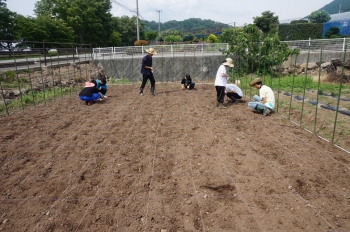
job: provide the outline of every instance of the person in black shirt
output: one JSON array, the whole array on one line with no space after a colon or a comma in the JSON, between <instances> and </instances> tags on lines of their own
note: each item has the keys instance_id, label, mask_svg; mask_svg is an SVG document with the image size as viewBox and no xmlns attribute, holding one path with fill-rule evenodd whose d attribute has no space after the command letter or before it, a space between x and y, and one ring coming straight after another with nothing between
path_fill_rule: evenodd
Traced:
<instances>
[{"instance_id":1,"label":"person in black shirt","mask_svg":"<svg viewBox=\"0 0 350 232\"><path fill-rule=\"evenodd\" d=\"M142 83L139 90L139 94L142 96L143 94L143 90L146 84L148 79L149 79L151 84L151 88L150 91L152 95L155 95L154 90L155 92L155 80L153 74L154 70L152 66L152 56L155 54L157 54L152 47L148 49L146 49L147 55L144 57L142 59L141 73L143 74L143 78Z\"/></svg>"},{"instance_id":2,"label":"person in black shirt","mask_svg":"<svg viewBox=\"0 0 350 232\"><path fill-rule=\"evenodd\" d=\"M188 74L184 77L186 78L183 78L181 82L182 87L183 91L184 89L188 89L189 90L194 89L195 84L196 83L192 82L192 80L189 74Z\"/></svg>"},{"instance_id":3,"label":"person in black shirt","mask_svg":"<svg viewBox=\"0 0 350 232\"><path fill-rule=\"evenodd\" d=\"M99 89L96 88L95 85L96 87L95 81L88 81L90 82L86 82L84 87L79 94L80 99L83 101L85 101L86 105L91 105L95 103L98 99L100 95L102 99L103 97L103 95L99 93Z\"/></svg>"}]
</instances>

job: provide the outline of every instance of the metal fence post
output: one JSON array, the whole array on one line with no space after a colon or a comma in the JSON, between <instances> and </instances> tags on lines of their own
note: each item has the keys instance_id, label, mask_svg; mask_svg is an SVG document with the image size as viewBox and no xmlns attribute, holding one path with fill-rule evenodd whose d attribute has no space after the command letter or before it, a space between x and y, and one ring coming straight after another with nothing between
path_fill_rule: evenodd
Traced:
<instances>
[{"instance_id":1,"label":"metal fence post","mask_svg":"<svg viewBox=\"0 0 350 232\"><path fill-rule=\"evenodd\" d=\"M337 105L335 118L333 131L332 138L332 143L334 146L334 139L335 133L337 122L339 108L341 96L342 84L344 76L344 69L346 57L346 52L347 46L346 44L343 58L342 71L340 79L340 84L339 88L338 97Z\"/></svg>"}]
</instances>

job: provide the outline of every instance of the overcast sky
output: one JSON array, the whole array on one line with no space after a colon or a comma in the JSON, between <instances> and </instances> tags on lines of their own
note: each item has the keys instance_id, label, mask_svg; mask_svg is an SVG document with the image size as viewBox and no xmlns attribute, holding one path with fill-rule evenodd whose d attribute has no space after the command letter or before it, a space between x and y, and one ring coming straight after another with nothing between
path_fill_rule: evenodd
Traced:
<instances>
[{"instance_id":1,"label":"overcast sky","mask_svg":"<svg viewBox=\"0 0 350 232\"><path fill-rule=\"evenodd\" d=\"M334 0L244 0L115 0L128 8L136 11L136 3L138 3L140 18L149 21L159 21L159 15L162 23L173 20L180 21L191 18L211 19L211 20L231 25L242 26L245 24L253 23L253 17L260 16L262 12L269 10L279 17L280 22L285 20L296 19L309 15L310 13L319 9ZM25 16L35 16L33 11L36 0L7 0L7 6L9 10L14 11ZM120 6L112 0L112 8L111 12L113 16L120 17L124 15L131 17L136 14Z\"/></svg>"}]
</instances>

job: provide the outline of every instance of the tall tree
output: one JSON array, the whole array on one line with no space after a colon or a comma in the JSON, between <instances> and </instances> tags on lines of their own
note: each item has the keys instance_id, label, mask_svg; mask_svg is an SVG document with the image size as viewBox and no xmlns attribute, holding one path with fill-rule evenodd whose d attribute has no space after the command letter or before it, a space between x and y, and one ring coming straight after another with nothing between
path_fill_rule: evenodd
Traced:
<instances>
[{"instance_id":1,"label":"tall tree","mask_svg":"<svg viewBox=\"0 0 350 232\"><path fill-rule=\"evenodd\" d=\"M278 17L279 16L274 16L274 13L269 11L266 11L262 13L262 16L258 17L254 17L254 24L266 35L271 32L272 33L277 31L277 27L279 22Z\"/></svg>"},{"instance_id":2,"label":"tall tree","mask_svg":"<svg viewBox=\"0 0 350 232\"><path fill-rule=\"evenodd\" d=\"M16 33L19 39L26 41L61 42L61 43L68 42L74 42L74 32L72 28L66 25L66 24L63 20L51 18L51 17L47 15L35 17L30 17L18 16L17 21L18 27Z\"/></svg>"},{"instance_id":3,"label":"tall tree","mask_svg":"<svg viewBox=\"0 0 350 232\"><path fill-rule=\"evenodd\" d=\"M137 40L137 32L136 17L134 16L130 18L131 17L125 16L121 16L123 17L112 17L111 25L112 29L118 32L122 35L122 46L133 46L135 41ZM146 38L145 37L145 33L143 28L143 24L142 22L139 28L140 39Z\"/></svg>"},{"instance_id":4,"label":"tall tree","mask_svg":"<svg viewBox=\"0 0 350 232\"><path fill-rule=\"evenodd\" d=\"M108 42L108 46L116 47L121 46L122 42L122 37L120 33L116 31L113 31L109 38Z\"/></svg>"},{"instance_id":5,"label":"tall tree","mask_svg":"<svg viewBox=\"0 0 350 232\"><path fill-rule=\"evenodd\" d=\"M322 11L315 11L310 14L309 18L310 22L315 23L323 23L329 21L331 18L329 14L324 10L320 10Z\"/></svg>"},{"instance_id":6,"label":"tall tree","mask_svg":"<svg viewBox=\"0 0 350 232\"><path fill-rule=\"evenodd\" d=\"M147 31L145 34L145 36L146 40L150 43L156 39L158 35L158 32L156 31Z\"/></svg>"},{"instance_id":7,"label":"tall tree","mask_svg":"<svg viewBox=\"0 0 350 232\"><path fill-rule=\"evenodd\" d=\"M7 7L6 3L2 0L0 0L0 38L3 40L8 40L10 41L15 40L16 36L15 34L16 26L15 19L18 15L14 12L10 11ZM6 49L11 50L12 45L11 41L6 43L1 43L1 47Z\"/></svg>"},{"instance_id":8,"label":"tall tree","mask_svg":"<svg viewBox=\"0 0 350 232\"><path fill-rule=\"evenodd\" d=\"M69 26L73 28L78 39L77 43L90 43L94 46L105 46L108 44L108 40L112 32L110 25L111 17L110 11L111 7L111 0L41 0L35 5L35 13L38 15L49 15L58 19L64 20Z\"/></svg>"},{"instance_id":9,"label":"tall tree","mask_svg":"<svg viewBox=\"0 0 350 232\"><path fill-rule=\"evenodd\" d=\"M6 6L6 0L0 0L0 7L4 6L5 8Z\"/></svg>"}]
</instances>

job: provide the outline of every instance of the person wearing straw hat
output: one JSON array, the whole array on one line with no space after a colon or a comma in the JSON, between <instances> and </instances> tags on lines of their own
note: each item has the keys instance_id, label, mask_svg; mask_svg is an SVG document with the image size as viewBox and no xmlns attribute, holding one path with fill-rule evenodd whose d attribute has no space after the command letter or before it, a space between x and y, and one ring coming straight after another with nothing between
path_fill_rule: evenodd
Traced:
<instances>
[{"instance_id":1,"label":"person wearing straw hat","mask_svg":"<svg viewBox=\"0 0 350 232\"><path fill-rule=\"evenodd\" d=\"M228 108L223 105L225 96L225 90L227 82L227 80L229 77L228 73L227 75L226 67L234 67L233 62L234 61L230 58L226 58L222 63L219 68L217 72L215 82L215 86L217 94L217 101L216 106L220 108L220 109L224 109Z\"/></svg>"},{"instance_id":2,"label":"person wearing straw hat","mask_svg":"<svg viewBox=\"0 0 350 232\"><path fill-rule=\"evenodd\" d=\"M94 80L86 82L84 87L79 94L79 98L83 101L85 101L86 105L91 105L95 103L99 98L99 97L104 98L104 96L98 91L100 90L96 88L96 82L97 81Z\"/></svg>"},{"instance_id":3,"label":"person wearing straw hat","mask_svg":"<svg viewBox=\"0 0 350 232\"><path fill-rule=\"evenodd\" d=\"M153 74L154 70L152 66L152 56L155 54L157 54L154 49L155 48L150 48L145 50L147 53L147 55L142 58L142 61L141 72L143 76L142 83L139 90L139 93L142 97L143 93L143 90L149 78L151 85L150 93L153 95L155 95L155 80Z\"/></svg>"},{"instance_id":4,"label":"person wearing straw hat","mask_svg":"<svg viewBox=\"0 0 350 232\"><path fill-rule=\"evenodd\" d=\"M248 84L252 87L254 87L259 90L259 97L258 95L254 95L253 100L255 101L248 103L248 106L253 109L260 113L264 116L266 116L273 112L274 112L275 102L275 98L274 93L271 88L267 86L262 83L264 81L260 78L257 78L253 80Z\"/></svg>"}]
</instances>

